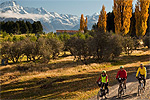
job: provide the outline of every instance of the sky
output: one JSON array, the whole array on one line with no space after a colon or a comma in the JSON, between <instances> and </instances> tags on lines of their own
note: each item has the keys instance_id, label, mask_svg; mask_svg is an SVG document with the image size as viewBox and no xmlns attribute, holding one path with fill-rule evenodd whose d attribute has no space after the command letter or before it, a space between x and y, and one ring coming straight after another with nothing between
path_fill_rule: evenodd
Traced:
<instances>
[{"instance_id":1,"label":"sky","mask_svg":"<svg viewBox=\"0 0 150 100\"><path fill-rule=\"evenodd\" d=\"M80 16L81 14L88 15L93 15L95 13L100 13L101 8L102 10L102 5L105 5L106 9L106 12L108 12L112 11L113 4L113 0L13 0L15 1L20 5L24 7L31 7L38 8L42 7L46 9L47 11L52 12L56 12L60 14L70 14ZM0 0L0 4L1 3L5 1L11 1L9 0ZM135 0L134 1L135 3Z\"/></svg>"}]
</instances>

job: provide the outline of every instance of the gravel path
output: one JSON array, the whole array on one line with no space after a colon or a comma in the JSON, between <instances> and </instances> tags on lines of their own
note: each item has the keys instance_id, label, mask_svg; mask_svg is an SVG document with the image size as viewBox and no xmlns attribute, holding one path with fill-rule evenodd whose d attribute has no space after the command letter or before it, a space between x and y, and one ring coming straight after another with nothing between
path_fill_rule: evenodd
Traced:
<instances>
[{"instance_id":1,"label":"gravel path","mask_svg":"<svg viewBox=\"0 0 150 100\"><path fill-rule=\"evenodd\" d=\"M122 100L126 99L127 100L142 100L140 99L145 100L143 99L148 100L150 100L150 65L145 67L147 68L147 76L146 85L146 89L144 93L140 96L137 96L138 84L139 84L137 79L135 78L135 74L137 73L133 73L133 74L128 76L127 82L126 86L127 84L127 88L125 93L122 99ZM118 88L119 84L117 84L111 87L109 87L110 93L109 91L109 95L107 95L108 99L106 100L114 100L118 99L117 96L118 92ZM96 100L97 98L97 96L95 96L90 99L88 100Z\"/></svg>"}]
</instances>

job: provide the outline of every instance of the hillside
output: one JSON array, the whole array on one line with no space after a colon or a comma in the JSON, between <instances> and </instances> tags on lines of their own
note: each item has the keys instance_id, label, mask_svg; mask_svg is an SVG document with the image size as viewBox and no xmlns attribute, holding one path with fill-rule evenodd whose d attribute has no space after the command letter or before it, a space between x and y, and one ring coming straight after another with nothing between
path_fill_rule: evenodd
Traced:
<instances>
[{"instance_id":1,"label":"hillside","mask_svg":"<svg viewBox=\"0 0 150 100\"><path fill-rule=\"evenodd\" d=\"M133 52L131 56L123 55L111 62L95 63L94 62L87 65L85 65L81 62L73 62L73 57L71 56L65 57L55 60L51 60L49 64L44 64L26 63L3 66L0 67L1 74L0 78L1 90L1 99L85 99L90 98L95 95L96 95L99 89L99 88L96 83L96 81L100 74L102 70L107 70L108 75L109 77L110 87L116 84L115 76L120 65L124 65L128 73L129 74L136 71L140 63L147 64L149 63L150 50L144 48Z\"/></svg>"}]
</instances>

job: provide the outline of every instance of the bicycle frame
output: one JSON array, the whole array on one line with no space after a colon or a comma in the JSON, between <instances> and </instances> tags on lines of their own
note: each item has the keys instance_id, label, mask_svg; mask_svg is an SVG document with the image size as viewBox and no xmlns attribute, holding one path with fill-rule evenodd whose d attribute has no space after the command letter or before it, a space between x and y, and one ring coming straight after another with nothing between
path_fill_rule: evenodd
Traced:
<instances>
[{"instance_id":1,"label":"bicycle frame","mask_svg":"<svg viewBox=\"0 0 150 100\"><path fill-rule=\"evenodd\" d=\"M143 91L144 93L144 84L143 86L144 82L142 77L139 77L138 80L140 80L140 84L138 86L138 94L136 95L140 96Z\"/></svg>"},{"instance_id":2,"label":"bicycle frame","mask_svg":"<svg viewBox=\"0 0 150 100\"><path fill-rule=\"evenodd\" d=\"M98 90L97 99L98 100L100 99L101 96L101 98L105 97L106 99L106 91L104 83L101 83L101 87L99 91Z\"/></svg>"},{"instance_id":3,"label":"bicycle frame","mask_svg":"<svg viewBox=\"0 0 150 100\"><path fill-rule=\"evenodd\" d=\"M118 93L118 98L119 98L123 97L121 96L125 94L124 93L123 82L122 78L118 79L122 82L119 84Z\"/></svg>"}]
</instances>

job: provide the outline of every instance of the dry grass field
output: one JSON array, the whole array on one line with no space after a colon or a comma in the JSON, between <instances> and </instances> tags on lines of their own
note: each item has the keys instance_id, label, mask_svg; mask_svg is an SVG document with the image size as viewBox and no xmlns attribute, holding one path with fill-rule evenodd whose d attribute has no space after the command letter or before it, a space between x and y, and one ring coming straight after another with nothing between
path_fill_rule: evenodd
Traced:
<instances>
[{"instance_id":1,"label":"dry grass field","mask_svg":"<svg viewBox=\"0 0 150 100\"><path fill-rule=\"evenodd\" d=\"M120 65L123 65L129 74L136 71L140 63L146 64L150 63L150 50L143 48L144 49L137 50L132 53L132 55L128 56L124 54L114 60L109 62L97 63L93 62L87 65L86 65L81 62L74 62L72 56L63 57L59 59L50 61L49 64L44 64L29 62L31 63L22 63L3 66L0 66L0 71L1 99L80 99L87 99L97 94L99 88L96 83L96 81L98 78L102 70L106 70L109 77L109 85L110 87L118 82L115 79L118 70Z\"/></svg>"}]
</instances>

